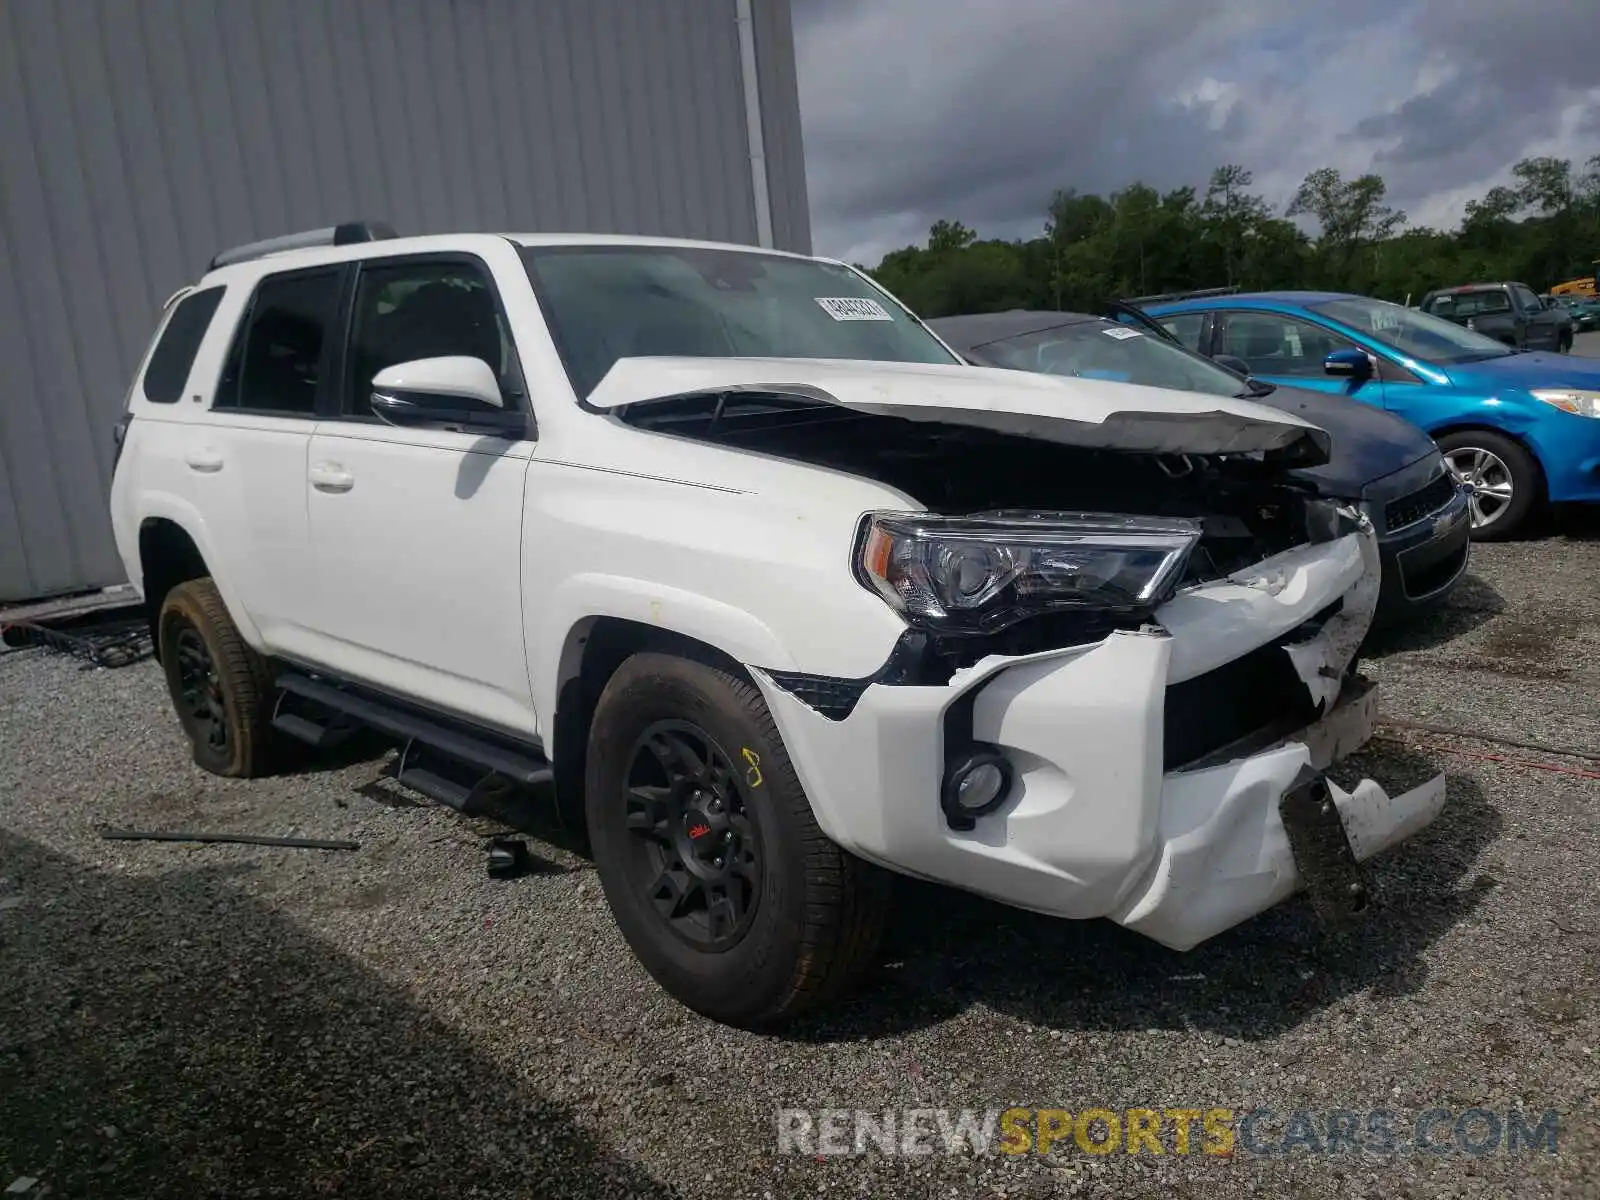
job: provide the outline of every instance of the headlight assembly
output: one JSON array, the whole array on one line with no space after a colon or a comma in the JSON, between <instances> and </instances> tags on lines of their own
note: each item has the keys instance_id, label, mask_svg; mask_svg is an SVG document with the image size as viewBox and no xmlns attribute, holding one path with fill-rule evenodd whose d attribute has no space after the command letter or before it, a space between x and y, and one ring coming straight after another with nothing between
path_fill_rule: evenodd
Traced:
<instances>
[{"instance_id":1,"label":"headlight assembly","mask_svg":"<svg viewBox=\"0 0 1600 1200\"><path fill-rule=\"evenodd\" d=\"M1037 512L1000 512L958 517L918 513L887 513L870 516L859 544L858 574L912 625L949 632L992 632L1036 614L1064 610L1131 612L1152 608L1168 597L1202 532L1199 521L1106 514Z\"/></svg>"},{"instance_id":2,"label":"headlight assembly","mask_svg":"<svg viewBox=\"0 0 1600 1200\"><path fill-rule=\"evenodd\" d=\"M1531 391L1534 398L1568 412L1587 417L1600 416L1600 391L1568 388L1542 388Z\"/></svg>"}]
</instances>

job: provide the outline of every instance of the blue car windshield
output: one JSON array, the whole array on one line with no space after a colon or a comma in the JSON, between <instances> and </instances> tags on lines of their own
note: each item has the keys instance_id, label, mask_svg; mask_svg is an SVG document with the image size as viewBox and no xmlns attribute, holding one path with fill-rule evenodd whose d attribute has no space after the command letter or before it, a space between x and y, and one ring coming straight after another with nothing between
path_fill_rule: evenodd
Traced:
<instances>
[{"instance_id":1,"label":"blue car windshield","mask_svg":"<svg viewBox=\"0 0 1600 1200\"><path fill-rule=\"evenodd\" d=\"M1502 357L1515 352L1498 341L1454 323L1419 310L1368 298L1347 297L1309 305L1310 309L1342 323L1401 353L1435 364L1458 364Z\"/></svg>"}]
</instances>

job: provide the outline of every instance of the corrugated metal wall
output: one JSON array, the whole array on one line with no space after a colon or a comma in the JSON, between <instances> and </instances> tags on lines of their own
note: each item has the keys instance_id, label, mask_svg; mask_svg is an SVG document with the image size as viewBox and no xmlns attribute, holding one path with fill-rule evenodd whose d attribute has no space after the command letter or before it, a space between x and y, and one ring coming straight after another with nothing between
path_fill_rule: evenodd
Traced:
<instances>
[{"instance_id":1,"label":"corrugated metal wall","mask_svg":"<svg viewBox=\"0 0 1600 1200\"><path fill-rule=\"evenodd\" d=\"M114 419L165 297L197 276L220 247L360 216L388 220L402 233L501 230L615 231L755 242L756 224L733 0L0 0L0 601L122 581L106 514ZM810 243L789 0L754 0L765 148L776 244L805 251Z\"/></svg>"}]
</instances>

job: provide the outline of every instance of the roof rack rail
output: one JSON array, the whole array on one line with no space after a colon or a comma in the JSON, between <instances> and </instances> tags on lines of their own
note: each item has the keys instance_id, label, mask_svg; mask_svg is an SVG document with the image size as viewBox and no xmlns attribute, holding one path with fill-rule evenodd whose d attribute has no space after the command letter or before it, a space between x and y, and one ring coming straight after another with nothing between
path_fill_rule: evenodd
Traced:
<instances>
[{"instance_id":1,"label":"roof rack rail","mask_svg":"<svg viewBox=\"0 0 1600 1200\"><path fill-rule=\"evenodd\" d=\"M1135 297L1124 297L1121 302L1133 305L1140 305L1148 303L1161 303L1189 299L1194 299L1237 294L1241 289L1236 285L1229 286L1181 291Z\"/></svg>"},{"instance_id":2,"label":"roof rack rail","mask_svg":"<svg viewBox=\"0 0 1600 1200\"><path fill-rule=\"evenodd\" d=\"M365 221L351 221L328 227L279 236L242 245L220 252L210 262L208 270L277 254L316 247L348 245L394 238L398 236L392 227L383 222Z\"/></svg>"}]
</instances>

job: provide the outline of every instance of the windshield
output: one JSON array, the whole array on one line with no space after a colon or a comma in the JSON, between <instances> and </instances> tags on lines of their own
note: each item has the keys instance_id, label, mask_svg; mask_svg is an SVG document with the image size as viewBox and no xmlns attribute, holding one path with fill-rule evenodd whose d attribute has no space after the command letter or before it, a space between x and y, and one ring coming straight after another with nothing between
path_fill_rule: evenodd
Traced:
<instances>
[{"instance_id":1,"label":"windshield","mask_svg":"<svg viewBox=\"0 0 1600 1200\"><path fill-rule=\"evenodd\" d=\"M569 375L580 396L587 396L619 358L646 356L827 358L914 363L954 364L957 360L915 320L855 272L835 264L750 251L651 245L525 247L522 251Z\"/></svg>"},{"instance_id":2,"label":"windshield","mask_svg":"<svg viewBox=\"0 0 1600 1200\"><path fill-rule=\"evenodd\" d=\"M1120 324L1098 321L1084 321L981 345L973 353L996 366L1057 375L1098 379L1229 396L1243 395L1247 385L1237 376L1168 341Z\"/></svg>"},{"instance_id":3,"label":"windshield","mask_svg":"<svg viewBox=\"0 0 1600 1200\"><path fill-rule=\"evenodd\" d=\"M1493 339L1426 312L1374 299L1350 297L1326 301L1308 307L1351 327L1400 352L1437 364L1462 363L1500 357L1515 352Z\"/></svg>"}]
</instances>

